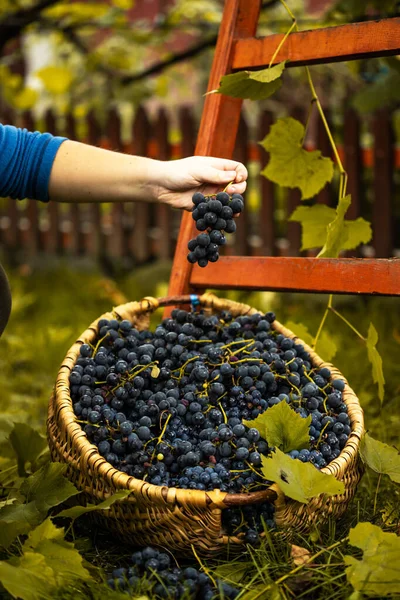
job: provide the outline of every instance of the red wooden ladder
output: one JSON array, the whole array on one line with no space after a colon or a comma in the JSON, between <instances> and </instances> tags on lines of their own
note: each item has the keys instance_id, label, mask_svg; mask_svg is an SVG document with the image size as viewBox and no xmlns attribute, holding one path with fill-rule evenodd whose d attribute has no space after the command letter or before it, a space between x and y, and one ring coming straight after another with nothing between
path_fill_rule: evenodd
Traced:
<instances>
[{"instance_id":1,"label":"red wooden ladder","mask_svg":"<svg viewBox=\"0 0 400 600\"><path fill-rule=\"evenodd\" d=\"M173 296L202 291L206 288L225 289L289 290L306 292L360 294L400 295L400 259L354 259L348 258L332 259L276 257L221 257L217 263L209 263L205 269L189 264L186 258L188 241L198 233L190 213L186 213L182 219L169 286L169 296ZM400 54L400 18L391 18L382 20L350 24L290 34L275 59L275 63L288 60L288 67ZM261 4L261 0L226 0L208 87L209 91L218 88L222 76L237 70L267 67L283 35L277 34L262 38L255 37ZM231 158L233 153L239 122L242 100L218 94L211 94L206 97L195 154Z\"/></svg>"}]
</instances>

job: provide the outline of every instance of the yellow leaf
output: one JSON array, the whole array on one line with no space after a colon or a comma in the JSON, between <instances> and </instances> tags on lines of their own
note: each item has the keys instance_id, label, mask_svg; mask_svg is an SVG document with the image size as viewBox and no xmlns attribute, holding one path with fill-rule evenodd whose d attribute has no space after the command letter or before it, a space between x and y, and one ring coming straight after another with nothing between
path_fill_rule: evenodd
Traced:
<instances>
[{"instance_id":1,"label":"yellow leaf","mask_svg":"<svg viewBox=\"0 0 400 600\"><path fill-rule=\"evenodd\" d=\"M56 21L62 19L69 24L80 23L101 18L109 11L109 7L106 4L94 3L75 2L71 4L61 3L45 10L44 15L48 18L54 19Z\"/></svg>"},{"instance_id":2,"label":"yellow leaf","mask_svg":"<svg viewBox=\"0 0 400 600\"><path fill-rule=\"evenodd\" d=\"M13 106L19 110L23 111L31 109L35 104L37 100L38 96L37 92L30 88L24 88L23 90L16 94L12 96L8 95L8 99Z\"/></svg>"},{"instance_id":3,"label":"yellow leaf","mask_svg":"<svg viewBox=\"0 0 400 600\"><path fill-rule=\"evenodd\" d=\"M129 10L133 8L135 4L135 0L113 0L113 4L114 6L123 10Z\"/></svg>"},{"instance_id":4,"label":"yellow leaf","mask_svg":"<svg viewBox=\"0 0 400 600\"><path fill-rule=\"evenodd\" d=\"M68 68L64 67L49 66L41 69L35 73L43 81L46 91L47 91L53 94L63 94L67 92L71 86L74 78L73 73Z\"/></svg>"}]
</instances>

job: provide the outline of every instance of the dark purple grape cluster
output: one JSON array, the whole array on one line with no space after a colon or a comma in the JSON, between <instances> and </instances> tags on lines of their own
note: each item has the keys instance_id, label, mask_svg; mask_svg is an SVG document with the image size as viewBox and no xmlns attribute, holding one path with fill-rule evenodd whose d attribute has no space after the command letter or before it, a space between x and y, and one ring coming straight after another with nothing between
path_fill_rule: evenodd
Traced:
<instances>
[{"instance_id":1,"label":"dark purple grape cluster","mask_svg":"<svg viewBox=\"0 0 400 600\"><path fill-rule=\"evenodd\" d=\"M147 547L142 550L134 552L131 558L131 566L127 568L120 568L114 569L107 582L111 589L128 592L132 595L138 593L145 577L146 593L156 598L176 599L187 598L187 600L211 600L217 597L217 591L222 591L225 599L233 599L237 597L240 590L220 580L214 580L217 585L216 589L212 579L205 573L192 566L183 567L173 566L170 555L151 547Z\"/></svg>"},{"instance_id":2,"label":"dark purple grape cluster","mask_svg":"<svg viewBox=\"0 0 400 600\"><path fill-rule=\"evenodd\" d=\"M233 194L231 198L226 192L220 192L214 196L204 196L201 192L196 192L192 198L194 206L192 213L192 217L196 223L197 230L201 232L197 237L189 241L188 246L189 251L187 258L190 263L198 263L200 267L205 267L210 262L216 262L219 257L219 247L225 245L226 241L224 233L234 233L236 230L236 225L233 216L242 213L244 206L243 197L239 194Z\"/></svg>"},{"instance_id":3,"label":"dark purple grape cluster","mask_svg":"<svg viewBox=\"0 0 400 600\"><path fill-rule=\"evenodd\" d=\"M78 360L70 373L70 389L75 413L88 437L108 463L129 475L156 485L208 491L216 489L230 493L258 491L266 486L260 468L262 455L268 455L272 450L257 429L244 426L243 420L252 420L280 402L285 402L302 417L311 416L309 448L290 452L290 456L321 468L340 455L351 431L350 421L342 395L345 383L341 380L332 380L329 368L314 368L303 345L274 331L274 313L246 315L235 318L226 310L214 316L203 312L174 309L170 318L165 319L153 330L137 331L128 320L99 320L98 342L94 346L82 344ZM273 514L265 506L254 508L258 516L242 518L232 509L224 511L224 526L229 533L247 535L249 543L262 530L261 513L264 521L273 523Z\"/></svg>"}]
</instances>

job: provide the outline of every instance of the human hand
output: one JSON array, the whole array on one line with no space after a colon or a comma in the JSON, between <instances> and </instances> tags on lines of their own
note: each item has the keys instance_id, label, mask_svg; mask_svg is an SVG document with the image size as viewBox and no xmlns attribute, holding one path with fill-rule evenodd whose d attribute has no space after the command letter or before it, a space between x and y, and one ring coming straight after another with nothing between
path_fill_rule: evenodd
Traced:
<instances>
[{"instance_id":1,"label":"human hand","mask_svg":"<svg viewBox=\"0 0 400 600\"><path fill-rule=\"evenodd\" d=\"M154 171L155 193L158 202L168 204L172 207L189 210L193 209L192 197L195 192L200 192L206 195L212 195L226 188L228 194L238 193L243 194L246 188L246 182L248 175L247 170L243 164L234 160L211 157L193 156L179 160L163 162L157 161L157 167Z\"/></svg>"}]
</instances>

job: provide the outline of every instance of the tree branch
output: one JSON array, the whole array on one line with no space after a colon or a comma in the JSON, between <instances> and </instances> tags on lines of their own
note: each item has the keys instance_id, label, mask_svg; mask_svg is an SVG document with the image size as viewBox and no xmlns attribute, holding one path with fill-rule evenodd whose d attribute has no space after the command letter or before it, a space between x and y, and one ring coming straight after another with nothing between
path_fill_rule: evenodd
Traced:
<instances>
[{"instance_id":1,"label":"tree branch","mask_svg":"<svg viewBox=\"0 0 400 600\"><path fill-rule=\"evenodd\" d=\"M19 36L25 28L37 20L43 10L58 3L61 0L40 0L37 4L29 8L19 10L7 16L0 21L0 52L3 49L7 42L14 38Z\"/></svg>"},{"instance_id":2,"label":"tree branch","mask_svg":"<svg viewBox=\"0 0 400 600\"><path fill-rule=\"evenodd\" d=\"M206 49L215 45L218 37L215 35L208 39L196 44L182 52L175 54L168 59L154 64L140 72L135 74L122 76L119 81L124 85L126 85L137 82L148 77L155 75L161 72L165 69L171 66L196 56Z\"/></svg>"},{"instance_id":3,"label":"tree branch","mask_svg":"<svg viewBox=\"0 0 400 600\"><path fill-rule=\"evenodd\" d=\"M217 33L211 37L198 43L183 51L174 55L167 59L154 64L138 73L130 75L119 75L119 81L123 85L127 85L138 82L149 77L157 74L163 71L167 68L196 56L206 49L215 46L217 39ZM68 38L75 44L77 48L88 53L89 49L83 50L83 44L76 35L72 36L70 31L68 31ZM261 10L265 10L280 2L277 0L268 0L261 5ZM102 71L114 76L118 75L115 71L104 66L100 67Z\"/></svg>"}]
</instances>

